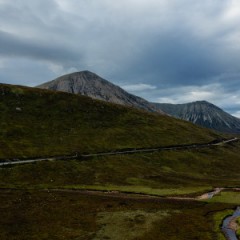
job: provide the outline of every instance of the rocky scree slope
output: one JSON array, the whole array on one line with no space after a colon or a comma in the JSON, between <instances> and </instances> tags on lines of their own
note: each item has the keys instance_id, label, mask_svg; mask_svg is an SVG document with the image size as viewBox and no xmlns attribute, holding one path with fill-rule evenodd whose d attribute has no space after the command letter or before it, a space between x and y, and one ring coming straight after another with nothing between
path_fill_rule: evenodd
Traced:
<instances>
[{"instance_id":1,"label":"rocky scree slope","mask_svg":"<svg viewBox=\"0 0 240 240\"><path fill-rule=\"evenodd\" d=\"M100 77L94 73L87 71L80 71L82 72L77 72L65 75L58 78L52 81L36 86L39 88L65 92L83 95L91 97L91 98L122 105L130 106L133 107L151 112L156 112L164 114L160 109L155 107L155 106L144 99L136 96L127 92L121 88Z\"/></svg>"},{"instance_id":2,"label":"rocky scree slope","mask_svg":"<svg viewBox=\"0 0 240 240\"><path fill-rule=\"evenodd\" d=\"M205 127L219 131L229 133L240 133L240 119L237 118L225 112L218 107L206 101L197 101L192 103L180 104L156 103L155 102L155 106L168 114L177 118L192 122L193 123Z\"/></svg>"}]
</instances>

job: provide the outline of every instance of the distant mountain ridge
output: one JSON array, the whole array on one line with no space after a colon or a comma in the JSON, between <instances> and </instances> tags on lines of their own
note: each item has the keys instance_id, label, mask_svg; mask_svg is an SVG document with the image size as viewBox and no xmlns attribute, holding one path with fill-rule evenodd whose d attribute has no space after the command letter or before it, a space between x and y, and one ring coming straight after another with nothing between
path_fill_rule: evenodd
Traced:
<instances>
[{"instance_id":1,"label":"distant mountain ridge","mask_svg":"<svg viewBox=\"0 0 240 240\"><path fill-rule=\"evenodd\" d=\"M39 88L65 92L75 94L84 95L96 99L117 104L128 106L144 110L150 112L156 112L162 114L167 114L174 117L191 122L204 127L227 133L240 133L240 119L232 116L216 106L206 101L198 101L190 103L182 104L152 103L142 98L129 93L121 88L93 73L89 71L81 71L61 76L56 79L37 86Z\"/></svg>"},{"instance_id":2,"label":"distant mountain ridge","mask_svg":"<svg viewBox=\"0 0 240 240\"><path fill-rule=\"evenodd\" d=\"M133 107L151 112L156 112L164 114L159 108L155 107L155 105L149 102L144 99L134 95L127 92L121 88L102 78L96 74L89 71L80 71L82 72L77 72L65 75L55 79L49 82L36 86L39 88L65 92L83 95L88 96L92 98L101 100L122 105Z\"/></svg>"},{"instance_id":3,"label":"distant mountain ridge","mask_svg":"<svg viewBox=\"0 0 240 240\"><path fill-rule=\"evenodd\" d=\"M159 103L155 103L155 106L163 111L168 114L177 118L192 122L198 125L209 128L219 131L229 133L240 133L240 119L237 118L227 113L218 107L206 101L198 101L184 104L177 104Z\"/></svg>"}]
</instances>

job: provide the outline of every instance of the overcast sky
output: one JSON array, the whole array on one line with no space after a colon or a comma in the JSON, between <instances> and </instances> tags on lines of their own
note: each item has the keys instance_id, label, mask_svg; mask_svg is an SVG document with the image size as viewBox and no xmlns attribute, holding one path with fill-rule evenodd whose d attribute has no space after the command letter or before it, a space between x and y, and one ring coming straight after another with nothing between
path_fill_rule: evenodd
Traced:
<instances>
[{"instance_id":1,"label":"overcast sky","mask_svg":"<svg viewBox=\"0 0 240 240\"><path fill-rule=\"evenodd\" d=\"M123 0L119 1L105 0L0 0L0 82L33 86L53 79L67 73L84 70L89 70L135 94L156 102L182 103L199 100L207 100L221 107L228 112L240 117L240 0Z\"/></svg>"}]
</instances>

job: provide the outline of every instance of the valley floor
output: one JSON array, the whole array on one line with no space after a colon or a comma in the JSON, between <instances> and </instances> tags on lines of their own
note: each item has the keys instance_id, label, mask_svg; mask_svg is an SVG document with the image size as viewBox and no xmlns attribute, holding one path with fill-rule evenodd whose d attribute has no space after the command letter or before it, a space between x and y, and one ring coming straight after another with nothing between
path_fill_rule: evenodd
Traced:
<instances>
[{"instance_id":1,"label":"valley floor","mask_svg":"<svg viewBox=\"0 0 240 240\"><path fill-rule=\"evenodd\" d=\"M238 142L212 148L148 153L141 153L129 155L104 156L91 158L90 161L69 160L61 161L45 161L19 165L0 167L0 240L48 240L72 240L88 239L137 240L166 239L171 240L178 239L221 240L225 239L221 229L221 225L224 218L240 205L240 193L233 191L216 191L217 195L211 198L212 194L206 194L216 187L224 187L239 188L240 175L239 154L239 142ZM205 195L202 200L196 197Z\"/></svg>"},{"instance_id":2,"label":"valley floor","mask_svg":"<svg viewBox=\"0 0 240 240\"><path fill-rule=\"evenodd\" d=\"M142 197L136 196L126 197L120 194L89 194L84 194L78 191L64 191L20 190L2 189L0 192L0 200L1 204L0 209L1 216L0 223L0 238L9 240L36 239L98 239L132 240L159 239L167 239L171 240L176 239L206 239L204 240L216 239L217 235L221 234L214 226L214 218L215 214L229 209L233 209L235 205L223 203L210 203L195 201L190 201L186 202L181 200L152 197Z\"/></svg>"}]
</instances>

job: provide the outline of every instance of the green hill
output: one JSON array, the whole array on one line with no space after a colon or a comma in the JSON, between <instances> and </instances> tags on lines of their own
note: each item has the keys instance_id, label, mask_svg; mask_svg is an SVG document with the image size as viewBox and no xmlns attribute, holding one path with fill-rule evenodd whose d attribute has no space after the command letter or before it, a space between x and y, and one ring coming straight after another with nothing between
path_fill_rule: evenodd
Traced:
<instances>
[{"instance_id":1,"label":"green hill","mask_svg":"<svg viewBox=\"0 0 240 240\"><path fill-rule=\"evenodd\" d=\"M121 106L92 99L88 97L81 96L60 92L17 86L0 84L0 143L1 147L0 158L14 158L57 155L64 154L71 154L75 152L86 153L91 152L110 151L115 149L147 147L163 146L175 144L183 144L207 142L222 137L216 133L206 129L198 127L190 123L169 117Z\"/></svg>"},{"instance_id":2,"label":"green hill","mask_svg":"<svg viewBox=\"0 0 240 240\"><path fill-rule=\"evenodd\" d=\"M187 149L176 151L166 151L125 155L93 157L83 161L75 160L47 161L9 166L0 168L0 201L1 205L0 238L9 240L22 239L88 239L121 239L138 240L161 239L198 239L213 240L218 235L222 237L220 225L227 212L235 207L229 200L233 194L226 194L221 199L224 203L212 202L188 201L168 199L165 196L191 194L198 195L215 187L239 187L240 155L240 142L199 149ZM205 143L224 136L188 122L161 115L112 104L77 95L25 87L6 85L0 85L0 159L69 154L76 152L83 153L92 153L117 149L161 146L181 144ZM151 197L142 198L135 195L109 194L111 190L164 196L156 199ZM85 191L81 189L102 190L108 191L103 193Z\"/></svg>"}]
</instances>

